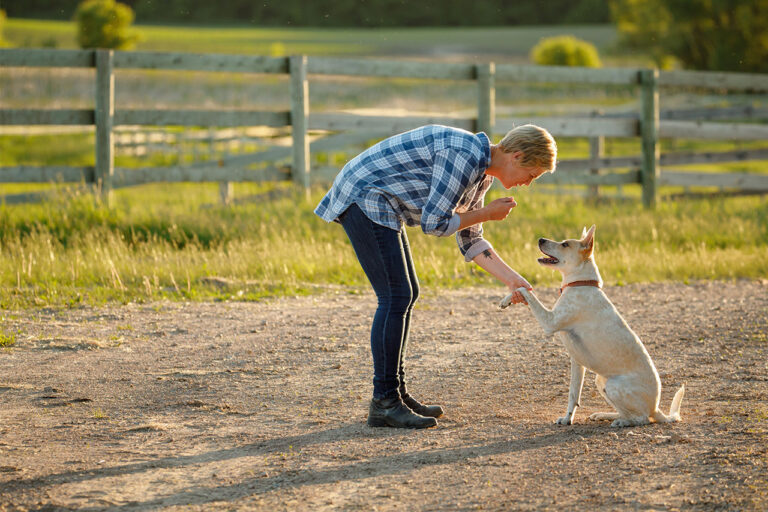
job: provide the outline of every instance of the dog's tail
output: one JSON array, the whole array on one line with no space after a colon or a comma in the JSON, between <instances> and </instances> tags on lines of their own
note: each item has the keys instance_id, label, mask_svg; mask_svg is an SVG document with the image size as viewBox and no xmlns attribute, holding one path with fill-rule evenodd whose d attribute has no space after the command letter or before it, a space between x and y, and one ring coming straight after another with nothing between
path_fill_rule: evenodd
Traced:
<instances>
[{"instance_id":1,"label":"dog's tail","mask_svg":"<svg viewBox=\"0 0 768 512\"><path fill-rule=\"evenodd\" d=\"M668 416L666 415L658 409L654 412L652 416L655 421L661 423L677 422L681 420L680 409L685 390L685 385L683 385L675 394L670 407L670 411Z\"/></svg>"}]
</instances>

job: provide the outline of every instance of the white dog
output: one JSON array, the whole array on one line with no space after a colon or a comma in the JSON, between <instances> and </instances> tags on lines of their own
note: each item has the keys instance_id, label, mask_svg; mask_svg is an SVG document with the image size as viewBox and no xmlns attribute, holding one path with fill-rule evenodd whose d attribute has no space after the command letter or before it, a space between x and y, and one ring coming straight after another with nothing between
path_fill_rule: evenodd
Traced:
<instances>
[{"instance_id":1,"label":"white dog","mask_svg":"<svg viewBox=\"0 0 768 512\"><path fill-rule=\"evenodd\" d=\"M668 416L659 410L661 384L656 368L640 339L631 329L601 289L602 281L593 256L595 225L588 232L584 229L580 240L573 239L557 242L543 238L539 240L539 248L547 257L538 260L541 265L558 269L563 275L561 294L552 310L547 309L532 292L524 288L519 288L537 321L548 335L557 333L571 356L571 375L568 408L565 416L558 419L557 424L572 425L574 412L579 405L586 368L596 373L596 385L603 397L617 412L591 414L590 419L613 419L612 427L622 427L648 424L652 420L658 422L680 422L680 407L684 392L684 385L676 392ZM500 306L505 309L511 302L512 293L501 301Z\"/></svg>"}]
</instances>

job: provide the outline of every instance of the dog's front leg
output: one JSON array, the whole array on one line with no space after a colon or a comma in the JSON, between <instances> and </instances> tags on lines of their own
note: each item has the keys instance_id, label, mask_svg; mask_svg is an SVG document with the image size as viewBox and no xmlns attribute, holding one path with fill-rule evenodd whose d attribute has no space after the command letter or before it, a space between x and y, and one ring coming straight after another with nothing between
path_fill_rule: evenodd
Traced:
<instances>
[{"instance_id":1,"label":"dog's front leg","mask_svg":"<svg viewBox=\"0 0 768 512\"><path fill-rule=\"evenodd\" d=\"M571 376L569 392L568 408L565 416L557 419L556 423L562 425L571 425L573 422L573 417L576 410L580 405L580 400L586 368L580 365L571 357Z\"/></svg>"},{"instance_id":2,"label":"dog's front leg","mask_svg":"<svg viewBox=\"0 0 768 512\"><path fill-rule=\"evenodd\" d=\"M551 336L560 329L559 323L556 316L555 312L546 308L539 300L533 292L523 288L519 288L518 290L525 298L534 316L537 320L547 336Z\"/></svg>"}]
</instances>

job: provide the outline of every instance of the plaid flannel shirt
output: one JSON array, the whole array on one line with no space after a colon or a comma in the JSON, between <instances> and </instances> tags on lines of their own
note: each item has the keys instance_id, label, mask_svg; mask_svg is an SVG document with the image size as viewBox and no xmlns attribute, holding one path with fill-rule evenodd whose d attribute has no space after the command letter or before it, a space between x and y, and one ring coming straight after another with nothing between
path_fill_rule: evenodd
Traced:
<instances>
[{"instance_id":1,"label":"plaid flannel shirt","mask_svg":"<svg viewBox=\"0 0 768 512\"><path fill-rule=\"evenodd\" d=\"M315 209L315 213L328 222L335 221L354 202L374 223L399 231L404 223L409 226L420 226L424 233L440 236L449 236L455 233L460 251L468 262L492 245L483 238L482 223L459 231L460 219L457 212L471 211L482 207L485 195L494 180L484 172L490 163L490 141L484 133L473 134L464 130L438 125L429 125L388 138L369 148L348 162L337 176L331 188Z\"/></svg>"}]
</instances>

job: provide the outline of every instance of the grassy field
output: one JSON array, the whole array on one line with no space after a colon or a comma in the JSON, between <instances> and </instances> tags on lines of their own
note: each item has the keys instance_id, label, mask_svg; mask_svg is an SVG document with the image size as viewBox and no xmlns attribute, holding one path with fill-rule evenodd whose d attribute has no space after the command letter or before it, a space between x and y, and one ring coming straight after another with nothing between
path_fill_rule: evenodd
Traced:
<instances>
[{"instance_id":1,"label":"grassy field","mask_svg":"<svg viewBox=\"0 0 768 512\"><path fill-rule=\"evenodd\" d=\"M64 193L56 200L36 205L0 206L0 285L4 309L36 304L70 306L107 301L143 301L161 298L254 300L273 295L310 293L330 285L365 285L365 281L342 229L337 224L327 225L311 213L324 190L315 189L309 202L289 188L275 191L244 184L237 189L256 198L230 207L218 206L216 185L149 185L116 192L116 206L110 210L95 203L89 194ZM655 212L644 211L637 201L595 202L536 193L535 187L514 192L520 204L506 222L486 224L486 236L506 259L535 285L556 285L557 275L537 265L536 239L541 236L560 238L577 236L584 225L597 224L597 260L608 284L672 280L759 278L768 277L768 200L757 197L749 198L663 202ZM425 236L416 229L409 229L416 265L425 288L495 284L492 278L462 259L453 240Z\"/></svg>"},{"instance_id":2,"label":"grassy field","mask_svg":"<svg viewBox=\"0 0 768 512\"><path fill-rule=\"evenodd\" d=\"M591 42L603 52L611 52L615 44L616 32L612 25L559 27L553 26L521 27L369 29L265 28L246 26L201 27L197 26L159 26L142 25L136 26L141 38L136 50L248 54L264 54L278 56L294 54L321 55L386 55L431 57L472 56L492 56L495 61L527 59L531 47L541 38L567 33ZM70 22L18 19L8 19L4 36L12 45L20 47L41 47L76 48L75 24Z\"/></svg>"},{"instance_id":3,"label":"grassy field","mask_svg":"<svg viewBox=\"0 0 768 512\"><path fill-rule=\"evenodd\" d=\"M349 285L351 293L366 283L340 226L325 224L311 213L324 191L316 187L309 202L297 191L280 186L236 185L237 198L248 198L229 207L219 206L217 185L151 185L116 191L114 209L103 208L88 193L50 184L2 184L0 195L43 190L60 190L53 200L38 205L0 205L0 301L5 308L39 305L71 306L108 301L144 301L161 298L257 300L266 296L309 293L328 286ZM671 280L765 278L768 274L768 201L759 197L663 202L655 212L644 211L636 199L593 202L535 192L537 187L514 192L520 205L506 222L486 224L487 237L513 266L536 285L554 285L559 277L537 265L536 239L541 236L558 238L576 236L584 225L598 224L598 261L608 284ZM611 27L544 27L475 29L341 30L174 27L142 26L141 50L225 52L229 53L354 55L478 59L525 63L529 49L540 37L566 32L592 41L611 54L616 34ZM238 74L139 72L119 71L116 82L116 101L123 108L287 108L286 80L271 76L257 82ZM465 114L477 108L475 84L404 80L330 79L312 80L311 110L368 109L410 112L423 111ZM498 115L552 115L590 108L636 110L637 96L633 90L498 84L497 93ZM92 71L0 70L0 104L14 108L90 108L93 100ZM0 133L0 165L93 165L93 135L88 133L46 134ZM417 266L425 288L495 284L491 278L461 258L454 241L429 237L410 229ZM73 23L10 19L4 36L15 46L75 48ZM662 142L662 151L724 151L761 145L679 140ZM140 159L118 154L116 167L142 167L175 163L173 152ZM766 173L762 161L696 167L697 171ZM586 139L560 139L560 158L583 158L589 153ZM639 154L638 140L606 139L607 155ZM662 97L662 109L690 104L690 96L680 91ZM342 165L349 154L312 155L324 164ZM698 97L696 105L719 105L728 99L715 95ZM608 65L638 65L632 57L614 54ZM640 187L625 187L624 195L637 198Z\"/></svg>"}]
</instances>

